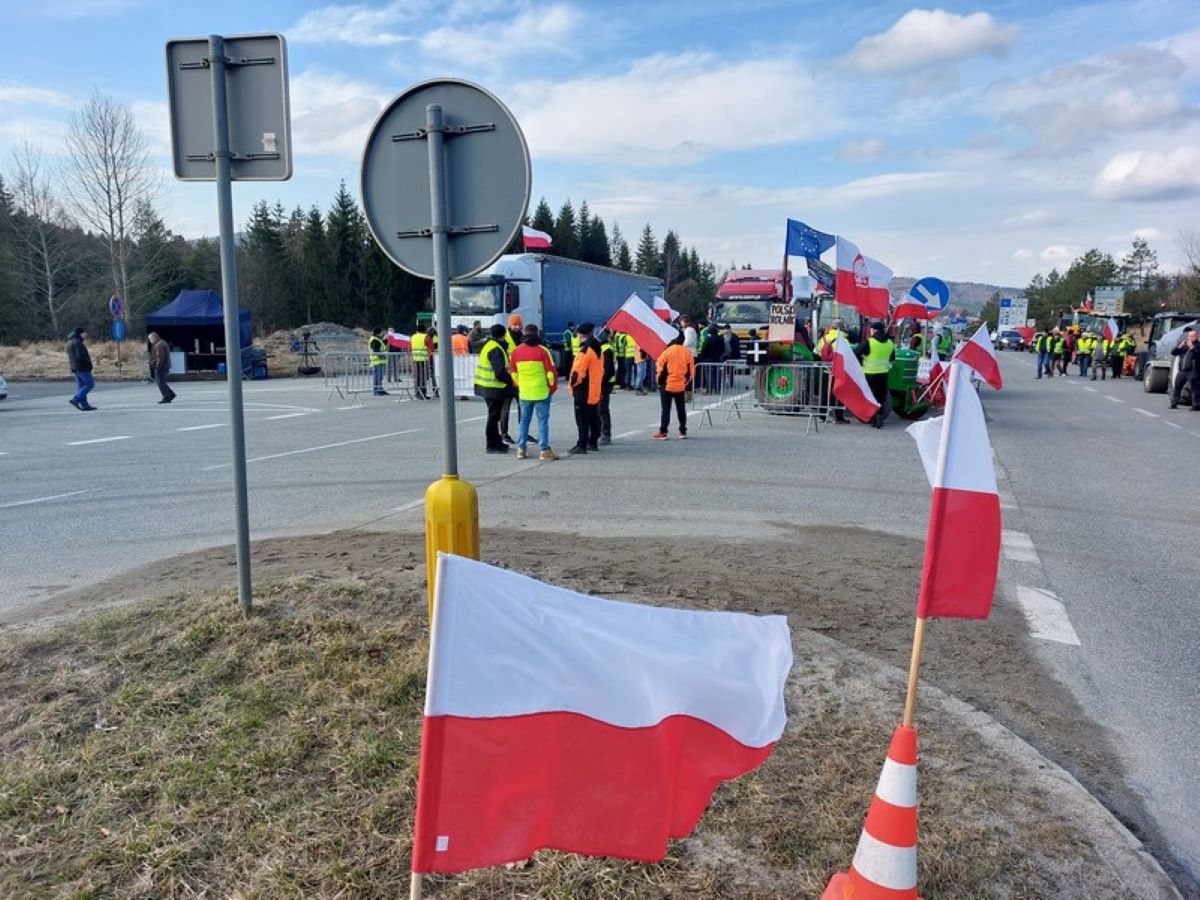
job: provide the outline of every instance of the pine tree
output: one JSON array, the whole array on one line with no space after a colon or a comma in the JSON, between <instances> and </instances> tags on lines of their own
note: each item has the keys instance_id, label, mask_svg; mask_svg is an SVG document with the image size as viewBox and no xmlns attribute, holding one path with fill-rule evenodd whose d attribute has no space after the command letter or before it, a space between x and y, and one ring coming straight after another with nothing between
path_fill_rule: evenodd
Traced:
<instances>
[{"instance_id":1,"label":"pine tree","mask_svg":"<svg viewBox=\"0 0 1200 900\"><path fill-rule=\"evenodd\" d=\"M680 255L681 249L678 235L672 230L668 230L663 242L661 252L661 270L664 280L665 289L669 293L674 286L682 280Z\"/></svg>"},{"instance_id":2,"label":"pine tree","mask_svg":"<svg viewBox=\"0 0 1200 900\"><path fill-rule=\"evenodd\" d=\"M185 285L182 258L186 247L181 239L171 232L149 202L144 200L136 206L132 231L135 243L129 257L128 272L138 306L127 311L131 320L155 309L172 299Z\"/></svg>"},{"instance_id":3,"label":"pine tree","mask_svg":"<svg viewBox=\"0 0 1200 900\"><path fill-rule=\"evenodd\" d=\"M654 236L651 226L647 223L642 232L636 255L634 270L639 274L655 277L662 277L662 259L657 242Z\"/></svg>"},{"instance_id":4,"label":"pine tree","mask_svg":"<svg viewBox=\"0 0 1200 900\"><path fill-rule=\"evenodd\" d=\"M555 228L555 221L553 213L544 196L539 202L536 208L529 226L552 236Z\"/></svg>"},{"instance_id":5,"label":"pine tree","mask_svg":"<svg viewBox=\"0 0 1200 900\"><path fill-rule=\"evenodd\" d=\"M300 251L296 260L300 283L298 292L305 324L311 324L331 318L331 283L330 248L322 215L317 206L313 205L305 216L300 243Z\"/></svg>"},{"instance_id":6,"label":"pine tree","mask_svg":"<svg viewBox=\"0 0 1200 900\"><path fill-rule=\"evenodd\" d=\"M330 287L331 303L330 315L334 320L344 323L356 323L364 327L372 327L377 324L371 320L371 303L364 290L365 284L364 256L368 239L365 220L356 202L342 180L327 218L327 236L330 249L331 281Z\"/></svg>"},{"instance_id":7,"label":"pine tree","mask_svg":"<svg viewBox=\"0 0 1200 900\"><path fill-rule=\"evenodd\" d=\"M593 216L586 241L587 253L587 261L599 265L612 266L612 259L607 232L603 219L598 216Z\"/></svg>"},{"instance_id":8,"label":"pine tree","mask_svg":"<svg viewBox=\"0 0 1200 900\"><path fill-rule=\"evenodd\" d=\"M552 246L550 252L571 259L579 259L579 241L575 213L569 198L563 204L555 221L552 233Z\"/></svg>"},{"instance_id":9,"label":"pine tree","mask_svg":"<svg viewBox=\"0 0 1200 900\"><path fill-rule=\"evenodd\" d=\"M272 331L286 321L288 301L287 285L289 265L284 233L283 210L281 206L269 207L266 201L259 201L254 207L239 246L239 303L252 311L260 327Z\"/></svg>"},{"instance_id":10,"label":"pine tree","mask_svg":"<svg viewBox=\"0 0 1200 900\"><path fill-rule=\"evenodd\" d=\"M621 245L624 241L623 234L618 223L614 221L609 240L609 249L610 259L616 262L619 258Z\"/></svg>"},{"instance_id":11,"label":"pine tree","mask_svg":"<svg viewBox=\"0 0 1200 900\"><path fill-rule=\"evenodd\" d=\"M592 218L586 198L582 203L576 218L575 229L578 252L577 259L586 262L591 262L590 256L589 238L592 225Z\"/></svg>"},{"instance_id":12,"label":"pine tree","mask_svg":"<svg viewBox=\"0 0 1200 900\"><path fill-rule=\"evenodd\" d=\"M622 237L618 249L615 264L617 268L629 272L633 272L633 261L631 252L628 244Z\"/></svg>"}]
</instances>

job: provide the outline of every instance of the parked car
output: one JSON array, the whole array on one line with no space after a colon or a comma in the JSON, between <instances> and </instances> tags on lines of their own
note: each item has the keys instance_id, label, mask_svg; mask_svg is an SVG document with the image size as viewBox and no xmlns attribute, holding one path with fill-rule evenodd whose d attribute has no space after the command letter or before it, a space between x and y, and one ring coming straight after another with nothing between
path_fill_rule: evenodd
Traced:
<instances>
[{"instance_id":1,"label":"parked car","mask_svg":"<svg viewBox=\"0 0 1200 900\"><path fill-rule=\"evenodd\" d=\"M997 345L998 349L1007 350L1014 350L1018 351L1026 349L1027 345L1025 340L1021 333L1015 330L1006 330L1000 333Z\"/></svg>"}]
</instances>

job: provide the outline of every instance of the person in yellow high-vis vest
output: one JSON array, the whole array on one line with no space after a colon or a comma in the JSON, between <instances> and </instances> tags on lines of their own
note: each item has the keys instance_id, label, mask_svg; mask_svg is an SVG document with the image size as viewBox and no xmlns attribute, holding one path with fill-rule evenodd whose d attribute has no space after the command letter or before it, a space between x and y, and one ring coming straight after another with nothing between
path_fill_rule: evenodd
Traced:
<instances>
[{"instance_id":1,"label":"person in yellow high-vis vest","mask_svg":"<svg viewBox=\"0 0 1200 900\"><path fill-rule=\"evenodd\" d=\"M382 328L376 326L368 340L369 363L372 370L372 379L373 395L382 396L388 395L383 386L384 375L388 360L387 347Z\"/></svg>"},{"instance_id":2,"label":"person in yellow high-vis vest","mask_svg":"<svg viewBox=\"0 0 1200 900\"><path fill-rule=\"evenodd\" d=\"M870 421L872 427L881 428L891 409L888 379L892 361L895 356L895 344L886 334L883 324L878 322L873 324L871 333L858 349L862 357L862 371L879 408Z\"/></svg>"},{"instance_id":3,"label":"person in yellow high-vis vest","mask_svg":"<svg viewBox=\"0 0 1200 900\"><path fill-rule=\"evenodd\" d=\"M523 341L510 355L510 372L514 377L520 409L517 445L517 459L525 459L530 427L535 412L538 420L538 437L541 462L558 460L549 443L549 417L551 409L551 399L557 388L558 376L551 354L541 342L538 326L531 324L524 327Z\"/></svg>"},{"instance_id":4,"label":"person in yellow high-vis vest","mask_svg":"<svg viewBox=\"0 0 1200 900\"><path fill-rule=\"evenodd\" d=\"M506 453L508 448L501 438L499 423L504 402L512 393L513 381L509 368L509 355L505 346L506 331L503 325L495 324L491 328L491 337L482 348L474 377L474 392L483 398L487 406L487 417L485 427L486 452L491 453Z\"/></svg>"},{"instance_id":5,"label":"person in yellow high-vis vest","mask_svg":"<svg viewBox=\"0 0 1200 900\"><path fill-rule=\"evenodd\" d=\"M429 399L428 389L431 352L431 346L427 332L427 326L425 322L417 322L416 331L411 338L411 349L414 371L414 392L416 397L420 399Z\"/></svg>"}]
</instances>

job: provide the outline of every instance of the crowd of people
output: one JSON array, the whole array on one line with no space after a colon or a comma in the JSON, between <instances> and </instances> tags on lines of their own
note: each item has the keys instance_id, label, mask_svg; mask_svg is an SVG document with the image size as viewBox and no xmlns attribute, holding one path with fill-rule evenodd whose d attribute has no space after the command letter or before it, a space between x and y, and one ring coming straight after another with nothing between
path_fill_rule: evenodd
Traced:
<instances>
[{"instance_id":1,"label":"crowd of people","mask_svg":"<svg viewBox=\"0 0 1200 900\"><path fill-rule=\"evenodd\" d=\"M1111 340L1090 332L1081 332L1078 326L1069 326L1065 329L1057 327L1048 332L1041 332L1035 336L1033 348L1037 355L1036 366L1036 378L1069 375L1068 366L1075 363L1080 377L1105 380L1110 372L1113 378L1121 378L1124 373L1127 359L1135 355L1136 343L1130 334L1122 334Z\"/></svg>"}]
</instances>

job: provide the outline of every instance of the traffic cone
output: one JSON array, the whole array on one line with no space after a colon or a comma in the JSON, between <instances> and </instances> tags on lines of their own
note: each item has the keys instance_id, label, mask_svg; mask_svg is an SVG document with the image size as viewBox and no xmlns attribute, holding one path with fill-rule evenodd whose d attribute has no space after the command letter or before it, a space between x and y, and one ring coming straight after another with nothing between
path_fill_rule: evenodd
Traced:
<instances>
[{"instance_id":1,"label":"traffic cone","mask_svg":"<svg viewBox=\"0 0 1200 900\"><path fill-rule=\"evenodd\" d=\"M917 900L917 735L915 729L901 725L896 728L850 869L847 873L838 873L833 876L822 896L822 900Z\"/></svg>"}]
</instances>

